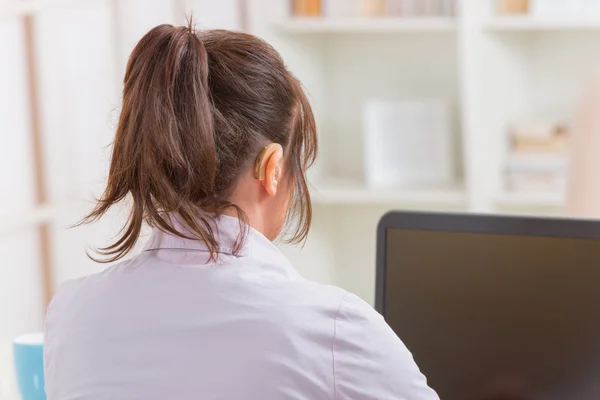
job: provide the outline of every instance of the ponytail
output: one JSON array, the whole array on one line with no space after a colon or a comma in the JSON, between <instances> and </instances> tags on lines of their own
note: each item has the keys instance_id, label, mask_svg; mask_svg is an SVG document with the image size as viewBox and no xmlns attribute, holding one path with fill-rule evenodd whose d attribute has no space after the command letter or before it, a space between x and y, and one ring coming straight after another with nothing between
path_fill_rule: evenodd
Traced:
<instances>
[{"instance_id":1,"label":"ponytail","mask_svg":"<svg viewBox=\"0 0 600 400\"><path fill-rule=\"evenodd\" d=\"M208 60L204 45L192 31L190 26L177 28L167 25L158 26L148 33L137 45L130 56L124 81L123 107L116 133L107 188L95 208L82 222L93 222L105 214L111 206L131 195L133 206L119 240L97 251L104 259L96 261L109 262L120 259L136 244L145 219L164 231L182 236L173 227L168 214L175 211L190 230L185 236L205 241L212 255L216 254L217 244L210 222L215 210L230 205L213 199L217 164L212 106L208 86Z\"/></svg>"}]
</instances>

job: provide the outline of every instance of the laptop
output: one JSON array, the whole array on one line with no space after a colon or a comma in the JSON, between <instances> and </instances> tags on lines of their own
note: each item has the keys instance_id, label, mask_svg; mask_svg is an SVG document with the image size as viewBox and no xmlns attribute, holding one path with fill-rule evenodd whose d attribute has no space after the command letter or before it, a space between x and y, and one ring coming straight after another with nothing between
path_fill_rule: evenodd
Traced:
<instances>
[{"instance_id":1,"label":"laptop","mask_svg":"<svg viewBox=\"0 0 600 400\"><path fill-rule=\"evenodd\" d=\"M377 248L376 307L412 353L418 365L442 400L530 399L535 400L585 400L600 399L600 222L582 220L402 212L390 212L383 217L378 225Z\"/></svg>"}]
</instances>

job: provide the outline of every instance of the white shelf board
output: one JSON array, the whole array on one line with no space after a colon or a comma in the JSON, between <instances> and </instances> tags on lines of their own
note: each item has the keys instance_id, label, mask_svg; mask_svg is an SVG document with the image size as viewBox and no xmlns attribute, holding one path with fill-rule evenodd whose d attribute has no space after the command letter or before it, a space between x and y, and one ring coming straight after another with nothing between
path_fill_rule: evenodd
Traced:
<instances>
[{"instance_id":1,"label":"white shelf board","mask_svg":"<svg viewBox=\"0 0 600 400\"><path fill-rule=\"evenodd\" d=\"M494 17L485 23L484 28L489 31L508 32L524 32L547 31L567 31L590 30L600 30L600 17L590 18L581 17L579 18L539 17L523 15L524 16L502 16Z\"/></svg>"},{"instance_id":2,"label":"white shelf board","mask_svg":"<svg viewBox=\"0 0 600 400\"><path fill-rule=\"evenodd\" d=\"M466 195L463 189L457 187L445 189L372 189L358 183L333 181L321 183L314 186L311 193L314 204L331 205L391 205L424 208L466 208Z\"/></svg>"},{"instance_id":3,"label":"white shelf board","mask_svg":"<svg viewBox=\"0 0 600 400\"><path fill-rule=\"evenodd\" d=\"M564 195L557 193L518 193L504 192L506 193L501 193L494 198L494 205L499 208L510 209L556 209L558 210L563 208L565 204Z\"/></svg>"},{"instance_id":4,"label":"white shelf board","mask_svg":"<svg viewBox=\"0 0 600 400\"><path fill-rule=\"evenodd\" d=\"M398 18L386 18L382 17L362 18L338 18L316 17L293 17L277 24L276 28L283 32L303 34L320 33L403 33L452 32L456 30L456 23L453 18L445 17Z\"/></svg>"},{"instance_id":5,"label":"white shelf board","mask_svg":"<svg viewBox=\"0 0 600 400\"><path fill-rule=\"evenodd\" d=\"M36 206L29 209L13 210L0 215L0 236L8 234L20 229L52 223L58 220L59 216L67 210L71 210L75 207L85 206L87 210L94 201L94 198L88 190L83 190L72 197L56 203ZM101 187L99 184L95 186Z\"/></svg>"},{"instance_id":6,"label":"white shelf board","mask_svg":"<svg viewBox=\"0 0 600 400\"><path fill-rule=\"evenodd\" d=\"M6 215L0 216L0 237L4 235L10 234L16 230L47 223L54 221L58 215L59 209L58 207L47 205L35 207L31 209L13 213L10 215Z\"/></svg>"}]
</instances>

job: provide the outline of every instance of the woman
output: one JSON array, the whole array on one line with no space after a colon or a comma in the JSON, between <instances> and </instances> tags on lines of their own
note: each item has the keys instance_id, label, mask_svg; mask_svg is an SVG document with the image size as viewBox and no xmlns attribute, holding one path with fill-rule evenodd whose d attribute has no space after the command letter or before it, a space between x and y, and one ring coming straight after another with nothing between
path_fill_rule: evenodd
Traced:
<instances>
[{"instance_id":1,"label":"woman","mask_svg":"<svg viewBox=\"0 0 600 400\"><path fill-rule=\"evenodd\" d=\"M116 135L106 192L86 221L94 221L123 199L131 197L131 215L116 242L101 251L106 261L118 261L134 247L145 221L155 229L143 253L115 265L101 273L63 284L48 309L45 348L46 388L49 400L68 399L274 399L437 399L406 348L376 312L357 297L338 288L319 285L302 279L271 241L288 232L290 242L302 241L310 229L311 209L305 174L317 154L317 138L313 114L299 82L289 73L277 52L262 40L246 34L223 31L195 32L190 28L161 25L144 35L130 56L124 81L123 107Z\"/></svg>"}]
</instances>

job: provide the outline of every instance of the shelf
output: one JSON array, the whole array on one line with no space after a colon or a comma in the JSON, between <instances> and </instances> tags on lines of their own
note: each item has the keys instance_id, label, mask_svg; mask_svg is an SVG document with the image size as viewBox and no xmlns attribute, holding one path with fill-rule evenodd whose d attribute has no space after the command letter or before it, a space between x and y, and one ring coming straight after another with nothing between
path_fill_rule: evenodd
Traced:
<instances>
[{"instance_id":1,"label":"shelf","mask_svg":"<svg viewBox=\"0 0 600 400\"><path fill-rule=\"evenodd\" d=\"M10 210L13 212L0 215L0 236L10 234L14 231L29 227L52 223L56 222L60 216L66 211L85 206L85 210L89 210L90 204L94 203L93 191L89 187L103 187L100 185L90 185L87 190L82 190L76 193L71 197L52 204L45 204L28 209L16 210Z\"/></svg>"},{"instance_id":2,"label":"shelf","mask_svg":"<svg viewBox=\"0 0 600 400\"><path fill-rule=\"evenodd\" d=\"M524 32L547 31L567 31L590 30L596 30L600 31L600 18L570 18L519 16L502 16L491 18L484 26L485 29L490 31L507 32Z\"/></svg>"},{"instance_id":3,"label":"shelf","mask_svg":"<svg viewBox=\"0 0 600 400\"><path fill-rule=\"evenodd\" d=\"M372 189L358 183L333 181L329 183L316 185L311 192L314 203L324 205L390 205L419 208L440 208L444 209L453 208L465 208L466 204L466 196L464 190L459 188L439 189L413 189L409 190L393 189Z\"/></svg>"},{"instance_id":4,"label":"shelf","mask_svg":"<svg viewBox=\"0 0 600 400\"><path fill-rule=\"evenodd\" d=\"M495 207L506 209L554 209L559 210L563 208L565 201L564 196L559 193L507 193L502 193L495 197L494 201Z\"/></svg>"},{"instance_id":5,"label":"shelf","mask_svg":"<svg viewBox=\"0 0 600 400\"><path fill-rule=\"evenodd\" d=\"M10 234L15 231L23 228L48 223L54 221L60 208L46 205L47 206L39 206L29 210L14 213L11 215L0 216L0 237L7 234Z\"/></svg>"},{"instance_id":6,"label":"shelf","mask_svg":"<svg viewBox=\"0 0 600 400\"><path fill-rule=\"evenodd\" d=\"M322 33L403 33L452 32L456 30L456 24L454 18L444 17L400 18L337 18L311 17L294 17L280 23L275 26L282 32L302 34Z\"/></svg>"}]
</instances>

